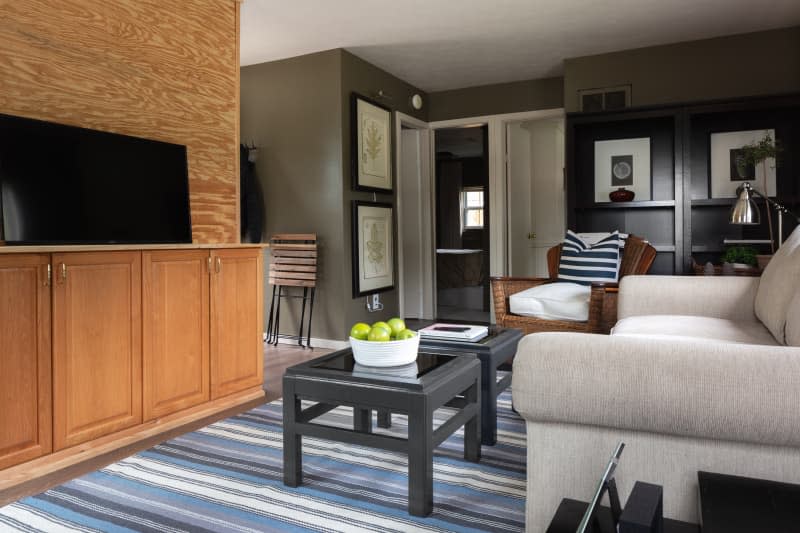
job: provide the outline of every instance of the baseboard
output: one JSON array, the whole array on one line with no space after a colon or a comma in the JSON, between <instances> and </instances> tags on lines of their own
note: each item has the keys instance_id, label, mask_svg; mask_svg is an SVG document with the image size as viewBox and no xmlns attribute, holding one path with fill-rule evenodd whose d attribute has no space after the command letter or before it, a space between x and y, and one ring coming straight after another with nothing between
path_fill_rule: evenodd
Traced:
<instances>
[{"instance_id":1,"label":"baseboard","mask_svg":"<svg viewBox=\"0 0 800 533\"><path fill-rule=\"evenodd\" d=\"M336 350L347 348L350 346L348 341L318 338L312 337L310 341L311 347L315 347ZM287 338L279 338L279 344L292 345L297 346L298 340ZM267 334L263 333L263 339L266 343Z\"/></svg>"}]
</instances>

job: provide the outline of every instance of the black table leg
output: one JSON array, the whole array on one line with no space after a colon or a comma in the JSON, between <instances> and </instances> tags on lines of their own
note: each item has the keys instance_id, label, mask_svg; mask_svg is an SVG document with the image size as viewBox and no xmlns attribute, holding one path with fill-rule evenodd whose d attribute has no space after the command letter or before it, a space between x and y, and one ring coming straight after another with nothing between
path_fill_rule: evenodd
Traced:
<instances>
[{"instance_id":1,"label":"black table leg","mask_svg":"<svg viewBox=\"0 0 800 533\"><path fill-rule=\"evenodd\" d=\"M302 484L302 436L296 433L295 424L301 409L301 401L294 393L294 379L284 377L283 384L284 403L283 414L283 434L284 484L291 487L296 487Z\"/></svg>"},{"instance_id":2,"label":"black table leg","mask_svg":"<svg viewBox=\"0 0 800 533\"><path fill-rule=\"evenodd\" d=\"M482 424L481 401L481 385L476 381L473 385L468 388L465 394L465 399L469 404L473 404L477 407L475 416L464 425L464 459L471 462L479 462L481 455Z\"/></svg>"},{"instance_id":3,"label":"black table leg","mask_svg":"<svg viewBox=\"0 0 800 533\"><path fill-rule=\"evenodd\" d=\"M493 446L497 441L497 368L492 365L490 361L486 361L481 363L482 386L483 401L481 405L481 444Z\"/></svg>"},{"instance_id":4,"label":"black table leg","mask_svg":"<svg viewBox=\"0 0 800 533\"><path fill-rule=\"evenodd\" d=\"M363 433L372 433L372 414L371 409L364 409L355 407L353 408L354 414L354 430Z\"/></svg>"},{"instance_id":5,"label":"black table leg","mask_svg":"<svg viewBox=\"0 0 800 533\"><path fill-rule=\"evenodd\" d=\"M391 412L386 410L378 410L378 417L377 424L379 428L390 428L392 423L391 420Z\"/></svg>"},{"instance_id":6,"label":"black table leg","mask_svg":"<svg viewBox=\"0 0 800 533\"><path fill-rule=\"evenodd\" d=\"M417 401L417 405L410 410L408 420L408 471L409 483L408 487L409 513L414 516L428 516L432 512L433 506L433 432L432 413L426 405L425 399L421 398Z\"/></svg>"}]
</instances>

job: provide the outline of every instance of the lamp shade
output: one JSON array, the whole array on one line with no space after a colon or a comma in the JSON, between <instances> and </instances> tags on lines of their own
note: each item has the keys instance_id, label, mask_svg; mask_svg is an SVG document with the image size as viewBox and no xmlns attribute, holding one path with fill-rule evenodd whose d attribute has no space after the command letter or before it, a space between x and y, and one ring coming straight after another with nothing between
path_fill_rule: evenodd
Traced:
<instances>
[{"instance_id":1,"label":"lamp shade","mask_svg":"<svg viewBox=\"0 0 800 533\"><path fill-rule=\"evenodd\" d=\"M740 225L755 225L760 224L760 213L758 208L753 199L751 192L752 190L748 183L737 189L738 197L731 211L730 218L730 223Z\"/></svg>"}]
</instances>

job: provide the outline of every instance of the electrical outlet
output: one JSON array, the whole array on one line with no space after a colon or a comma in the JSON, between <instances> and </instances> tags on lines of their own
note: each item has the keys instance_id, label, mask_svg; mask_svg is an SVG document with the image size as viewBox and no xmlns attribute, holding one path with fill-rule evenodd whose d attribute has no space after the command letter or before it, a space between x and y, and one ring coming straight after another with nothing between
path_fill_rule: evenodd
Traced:
<instances>
[{"instance_id":1,"label":"electrical outlet","mask_svg":"<svg viewBox=\"0 0 800 533\"><path fill-rule=\"evenodd\" d=\"M380 294L377 293L372 296L372 305L373 309L376 309L380 307Z\"/></svg>"}]
</instances>

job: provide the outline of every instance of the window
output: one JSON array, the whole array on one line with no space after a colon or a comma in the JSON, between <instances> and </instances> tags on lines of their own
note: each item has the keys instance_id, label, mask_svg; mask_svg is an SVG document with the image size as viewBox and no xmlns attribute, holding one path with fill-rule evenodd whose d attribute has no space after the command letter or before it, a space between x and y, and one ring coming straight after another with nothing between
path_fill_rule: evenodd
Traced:
<instances>
[{"instance_id":1,"label":"window","mask_svg":"<svg viewBox=\"0 0 800 533\"><path fill-rule=\"evenodd\" d=\"M477 187L475 188L467 188L463 189L461 195L462 217L462 230L473 229L482 229L484 226L484 193L483 188Z\"/></svg>"}]
</instances>

